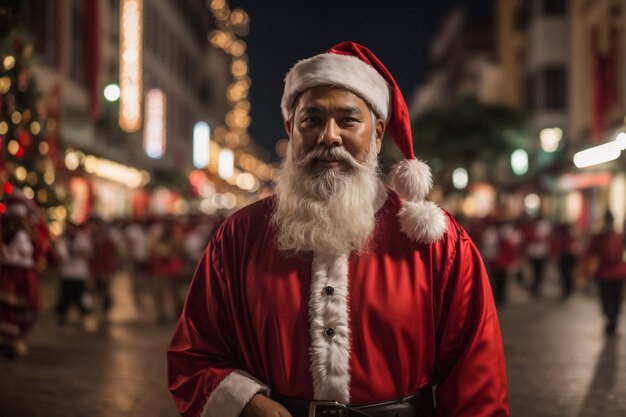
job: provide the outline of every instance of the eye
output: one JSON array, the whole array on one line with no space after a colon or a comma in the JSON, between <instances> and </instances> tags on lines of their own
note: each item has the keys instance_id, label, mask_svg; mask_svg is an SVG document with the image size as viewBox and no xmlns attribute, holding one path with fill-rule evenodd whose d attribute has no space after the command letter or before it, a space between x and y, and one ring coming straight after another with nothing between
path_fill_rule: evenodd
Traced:
<instances>
[{"instance_id":1,"label":"eye","mask_svg":"<svg viewBox=\"0 0 626 417\"><path fill-rule=\"evenodd\" d=\"M341 119L341 123L348 126L351 126L360 122L359 120L353 117L345 117Z\"/></svg>"},{"instance_id":2,"label":"eye","mask_svg":"<svg viewBox=\"0 0 626 417\"><path fill-rule=\"evenodd\" d=\"M301 123L305 126L316 126L321 124L323 120L319 117L315 116L307 116L302 119Z\"/></svg>"}]
</instances>

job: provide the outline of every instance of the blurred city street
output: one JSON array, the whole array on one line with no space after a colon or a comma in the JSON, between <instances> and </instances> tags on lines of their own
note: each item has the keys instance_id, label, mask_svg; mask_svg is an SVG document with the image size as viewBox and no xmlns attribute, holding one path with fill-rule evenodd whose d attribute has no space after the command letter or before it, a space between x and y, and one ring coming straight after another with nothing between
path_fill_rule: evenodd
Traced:
<instances>
[{"instance_id":1,"label":"blurred city street","mask_svg":"<svg viewBox=\"0 0 626 417\"><path fill-rule=\"evenodd\" d=\"M29 417L143 416L166 417L179 415L167 389L165 351L173 331L174 321L160 326L153 317L153 308L147 302L145 314L140 315L127 295L130 281L125 274L116 276L112 291L116 303L112 309L109 323L91 332L85 332L77 314L66 326L58 326L51 305L46 306L30 340L29 353L27 357L17 361L0 360L0 416ZM49 280L42 283L43 297L54 301L58 282Z\"/></svg>"},{"instance_id":2,"label":"blurred city street","mask_svg":"<svg viewBox=\"0 0 626 417\"><path fill-rule=\"evenodd\" d=\"M266 383L287 398L274 402L261 397L252 398L253 417L281 406L309 408L293 400L331 400L375 409L378 416L397 406L432 415L431 398L416 389L438 384L437 410L446 417L509 417L548 417L626 417L626 320L623 305L626 282L626 0L441 0L429 2L343 0L248 2L241 0L0 0L0 417L164 417L235 416ZM200 271L190 298L185 294L195 270ZM394 396L403 399L391 405L376 403Z\"/></svg>"},{"instance_id":3,"label":"blurred city street","mask_svg":"<svg viewBox=\"0 0 626 417\"><path fill-rule=\"evenodd\" d=\"M116 277L113 292L119 300L111 313L111 321L94 332L86 332L77 324L59 327L48 307L32 334L29 357L12 362L0 360L0 408L2 416L45 417L81 417L134 416L173 417L178 414L166 386L165 350L173 330L173 322L162 325L155 324L149 298L145 300L146 311L139 315L128 295L129 277L122 274ZM559 300L556 278L553 270L545 284L545 295L534 301L518 283L510 282L510 303L500 311L508 371L511 415L521 417L619 417L625 415L626 405L626 326L624 321L616 337L605 337L598 303L594 295L581 290L566 301ZM53 282L47 281L44 290L52 293L57 290Z\"/></svg>"}]
</instances>

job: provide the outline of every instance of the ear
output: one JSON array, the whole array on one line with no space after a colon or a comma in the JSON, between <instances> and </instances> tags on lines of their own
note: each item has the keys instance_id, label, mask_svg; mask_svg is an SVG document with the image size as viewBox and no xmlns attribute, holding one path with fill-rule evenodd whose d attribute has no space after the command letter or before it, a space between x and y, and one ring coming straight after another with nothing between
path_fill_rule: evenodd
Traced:
<instances>
[{"instance_id":1,"label":"ear","mask_svg":"<svg viewBox=\"0 0 626 417\"><path fill-rule=\"evenodd\" d=\"M291 121L289 120L285 120L284 125L286 132L287 133L290 138L291 136Z\"/></svg>"},{"instance_id":2,"label":"ear","mask_svg":"<svg viewBox=\"0 0 626 417\"><path fill-rule=\"evenodd\" d=\"M375 128L376 134L376 145L377 153L380 153L381 148L382 144L382 139L384 134L385 128L385 124L383 120L381 119L377 119Z\"/></svg>"}]
</instances>

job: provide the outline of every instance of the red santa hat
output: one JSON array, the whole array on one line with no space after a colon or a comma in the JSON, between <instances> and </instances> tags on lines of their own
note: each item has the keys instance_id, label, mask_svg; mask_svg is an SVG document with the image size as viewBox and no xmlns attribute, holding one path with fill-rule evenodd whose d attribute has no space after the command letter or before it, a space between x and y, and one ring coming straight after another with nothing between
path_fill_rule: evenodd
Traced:
<instances>
[{"instance_id":1,"label":"red santa hat","mask_svg":"<svg viewBox=\"0 0 626 417\"><path fill-rule=\"evenodd\" d=\"M32 200L27 197L20 189L15 188L10 194L5 195L3 202L5 204L6 210L5 214L17 216L26 218L32 214L37 212L36 206Z\"/></svg>"},{"instance_id":2,"label":"red santa hat","mask_svg":"<svg viewBox=\"0 0 626 417\"><path fill-rule=\"evenodd\" d=\"M424 200L432 189L432 179L430 168L422 161L415 158L408 108L400 89L391 74L382 63L368 48L351 41L345 41L334 46L324 53L300 61L294 65L285 77L285 86L281 104L283 119L288 119L297 99L304 91L319 85L334 85L350 90L365 100L376 115L385 121L387 131L402 153L405 159L394 166L391 172L391 184L400 197L406 201L399 215L401 227L406 234L417 241L434 242L442 236L446 229L447 221L441 209L433 203Z\"/></svg>"}]
</instances>

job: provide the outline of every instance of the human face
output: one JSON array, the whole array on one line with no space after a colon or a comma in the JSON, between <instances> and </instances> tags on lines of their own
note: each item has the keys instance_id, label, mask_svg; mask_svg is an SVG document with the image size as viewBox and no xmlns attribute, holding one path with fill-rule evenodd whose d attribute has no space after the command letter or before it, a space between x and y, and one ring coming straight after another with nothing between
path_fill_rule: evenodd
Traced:
<instances>
[{"instance_id":1,"label":"human face","mask_svg":"<svg viewBox=\"0 0 626 417\"><path fill-rule=\"evenodd\" d=\"M300 97L291 119L285 122L285 127L292 141L292 147L295 159L299 162L309 153L320 148L342 147L360 164L365 162L370 151L373 134L376 133L376 152L380 151L381 140L384 130L384 123L381 119L373 121L369 107L362 98L343 88L324 86L318 86L305 91ZM336 169L345 170L349 169L349 163L342 160L324 160L313 158L311 168L315 170Z\"/></svg>"}]
</instances>

